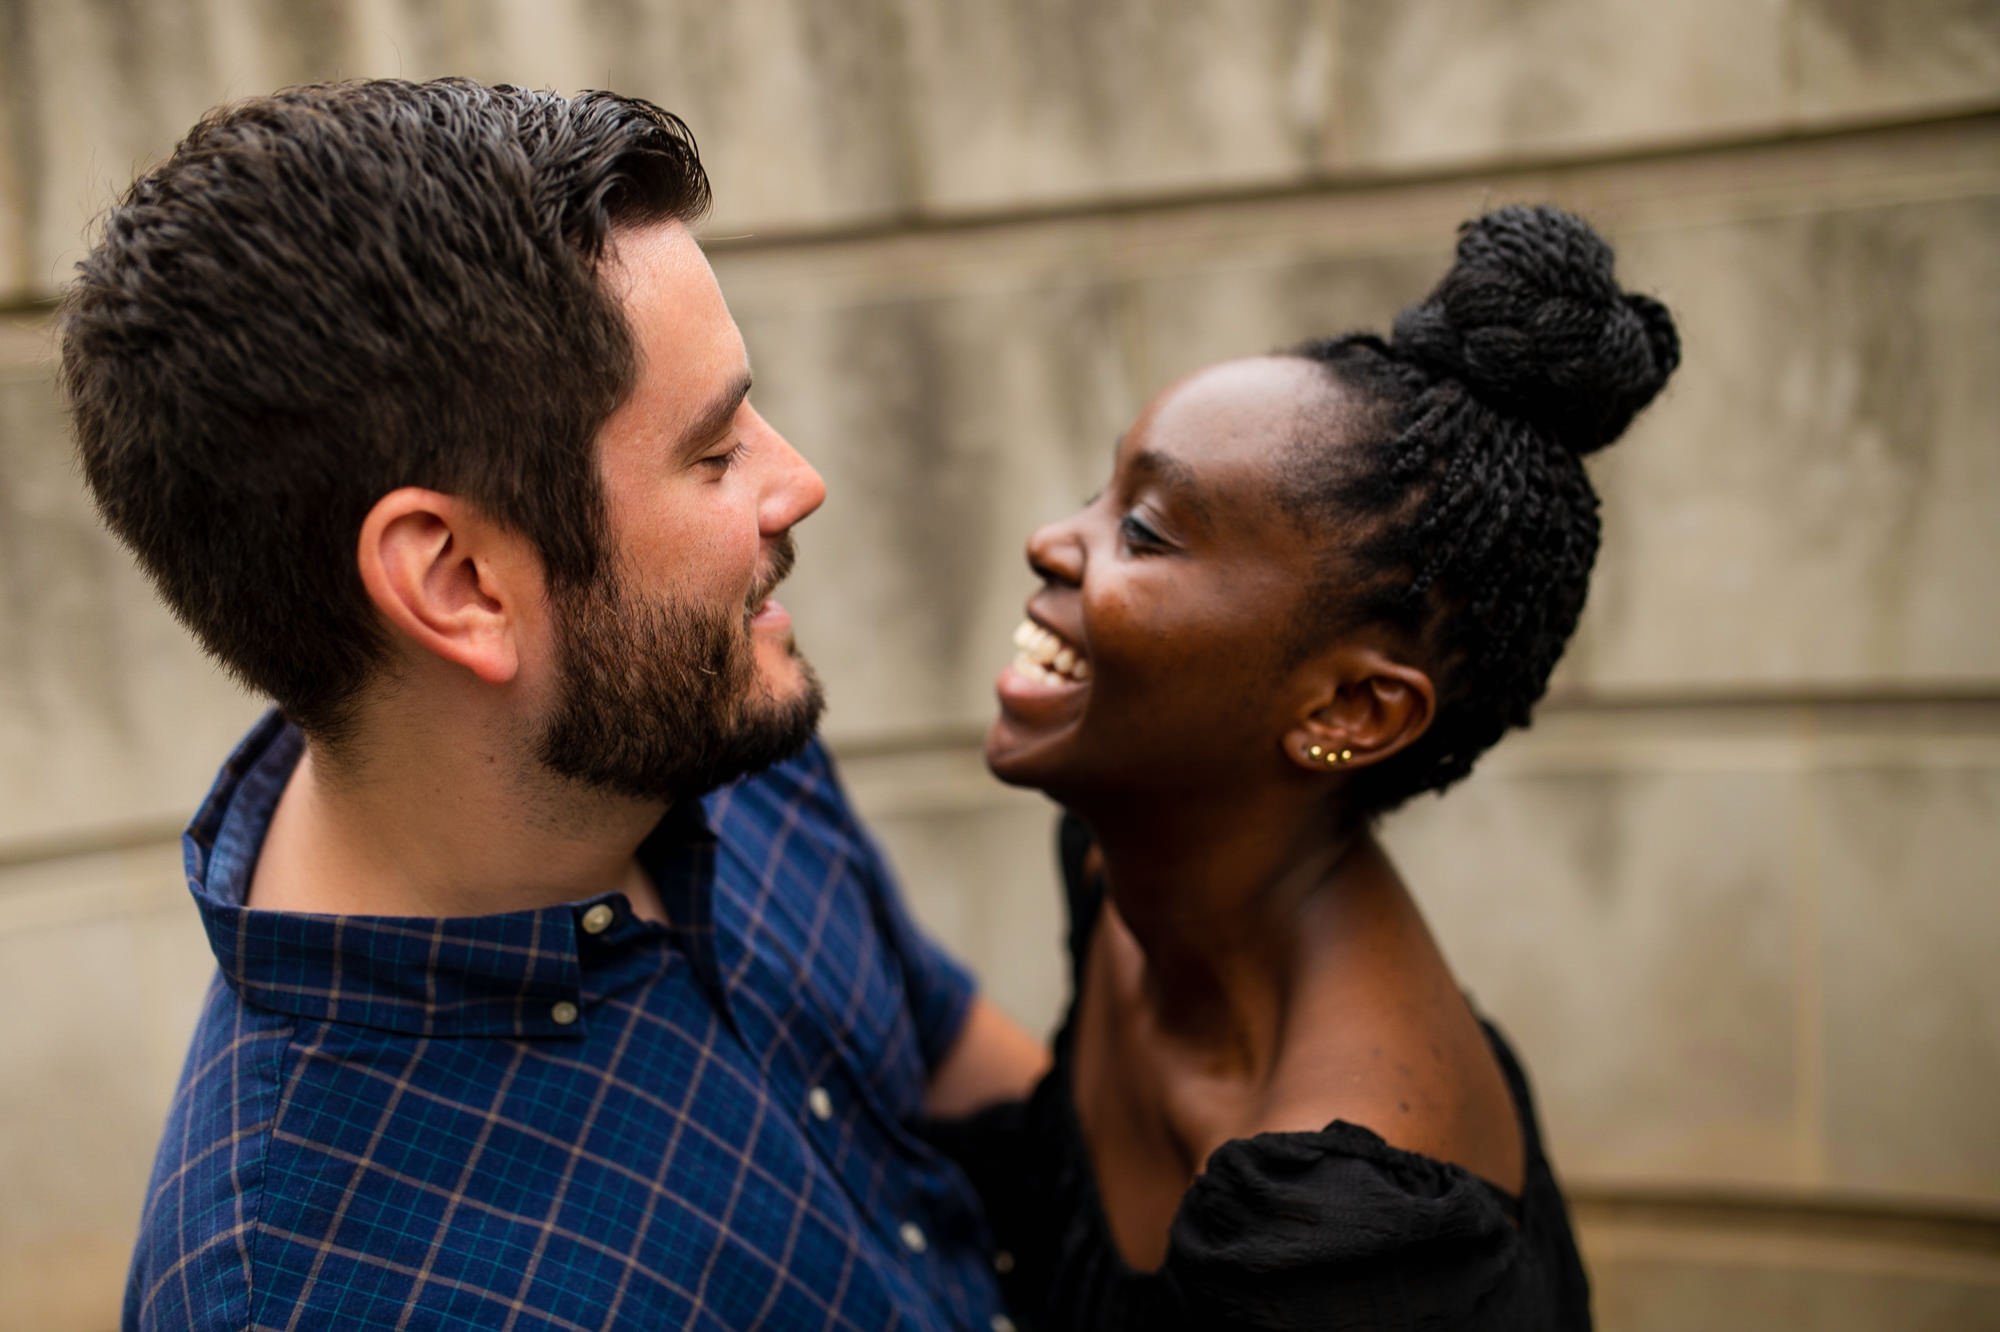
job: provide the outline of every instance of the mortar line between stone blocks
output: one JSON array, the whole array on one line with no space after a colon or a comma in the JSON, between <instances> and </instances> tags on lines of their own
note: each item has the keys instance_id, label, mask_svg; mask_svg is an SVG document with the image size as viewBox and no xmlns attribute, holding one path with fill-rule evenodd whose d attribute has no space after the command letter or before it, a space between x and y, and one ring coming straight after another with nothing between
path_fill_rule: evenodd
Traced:
<instances>
[{"instance_id":1,"label":"mortar line between stone blocks","mask_svg":"<svg viewBox=\"0 0 2000 1332\"><path fill-rule=\"evenodd\" d=\"M1103 195L1033 205L946 211L899 211L866 221L823 226L765 229L747 237L712 240L712 253L719 256L868 243L920 235L938 235L1187 212L1497 179L1586 174L1785 148L1809 150L1846 141L1888 137L1978 124L2000 118L2000 101L1978 100L1912 114L1867 116L1798 129L1693 136L1680 139L1497 156L1473 160L1456 159L1380 168L1353 168L1217 189Z\"/></svg>"}]
</instances>

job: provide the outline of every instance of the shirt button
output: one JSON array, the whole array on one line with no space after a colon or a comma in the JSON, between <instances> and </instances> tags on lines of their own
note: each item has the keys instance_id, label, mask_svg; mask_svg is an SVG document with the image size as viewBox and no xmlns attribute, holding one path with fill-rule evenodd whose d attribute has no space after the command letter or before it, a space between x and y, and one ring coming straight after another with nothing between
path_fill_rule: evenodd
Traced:
<instances>
[{"instance_id":1,"label":"shirt button","mask_svg":"<svg viewBox=\"0 0 2000 1332\"><path fill-rule=\"evenodd\" d=\"M822 1122L829 1121L833 1116L834 1108L831 1096L823 1086L815 1086L810 1089L807 1098L808 1107L813 1116Z\"/></svg>"},{"instance_id":2,"label":"shirt button","mask_svg":"<svg viewBox=\"0 0 2000 1332\"><path fill-rule=\"evenodd\" d=\"M550 1010L550 1017L557 1025L567 1026L576 1022L579 1016L579 1008L573 1003L565 1000L556 1002Z\"/></svg>"},{"instance_id":3,"label":"shirt button","mask_svg":"<svg viewBox=\"0 0 2000 1332\"><path fill-rule=\"evenodd\" d=\"M612 924L615 914L612 907L604 903L598 903L587 909L582 915L581 926L586 933L594 935L602 933Z\"/></svg>"},{"instance_id":4,"label":"shirt button","mask_svg":"<svg viewBox=\"0 0 2000 1332\"><path fill-rule=\"evenodd\" d=\"M904 1245L913 1253L922 1254L927 1248L927 1239L922 1229L913 1222L906 1221L899 1227L899 1235Z\"/></svg>"},{"instance_id":5,"label":"shirt button","mask_svg":"<svg viewBox=\"0 0 2000 1332\"><path fill-rule=\"evenodd\" d=\"M1016 1332L1016 1326L1009 1317L1003 1313L994 1314L990 1321L992 1332Z\"/></svg>"},{"instance_id":6,"label":"shirt button","mask_svg":"<svg viewBox=\"0 0 2000 1332\"><path fill-rule=\"evenodd\" d=\"M995 1252L992 1259L992 1266L994 1271L999 1274L1004 1275L1011 1273L1015 1265L1015 1260L1011 1252L1003 1249Z\"/></svg>"}]
</instances>

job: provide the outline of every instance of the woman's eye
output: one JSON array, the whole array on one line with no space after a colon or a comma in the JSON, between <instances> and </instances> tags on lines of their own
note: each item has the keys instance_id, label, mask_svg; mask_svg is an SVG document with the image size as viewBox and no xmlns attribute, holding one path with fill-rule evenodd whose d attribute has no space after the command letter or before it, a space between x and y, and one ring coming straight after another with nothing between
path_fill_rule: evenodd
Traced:
<instances>
[{"instance_id":1,"label":"woman's eye","mask_svg":"<svg viewBox=\"0 0 2000 1332\"><path fill-rule=\"evenodd\" d=\"M1121 520L1120 531L1127 545L1135 551L1160 550L1165 548L1166 544L1159 534L1137 515L1128 514Z\"/></svg>"}]
</instances>

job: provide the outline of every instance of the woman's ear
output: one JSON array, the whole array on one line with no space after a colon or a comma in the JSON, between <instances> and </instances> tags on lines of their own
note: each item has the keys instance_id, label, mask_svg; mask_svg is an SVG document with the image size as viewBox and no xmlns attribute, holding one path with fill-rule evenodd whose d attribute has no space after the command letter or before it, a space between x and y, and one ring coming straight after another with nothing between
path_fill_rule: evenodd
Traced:
<instances>
[{"instance_id":1,"label":"woman's ear","mask_svg":"<svg viewBox=\"0 0 2000 1332\"><path fill-rule=\"evenodd\" d=\"M490 685L512 682L520 668L520 615L536 590L523 585L537 566L523 567L524 540L490 522L463 499L416 487L404 487L382 496L364 518L357 549L358 569L368 597L395 634L439 659L460 666Z\"/></svg>"},{"instance_id":2,"label":"woman's ear","mask_svg":"<svg viewBox=\"0 0 2000 1332\"><path fill-rule=\"evenodd\" d=\"M1287 757L1298 766L1315 771L1344 771L1381 761L1413 743L1427 731L1435 716L1436 690L1428 674L1372 646L1341 646L1316 661L1317 686L1281 742Z\"/></svg>"}]
</instances>

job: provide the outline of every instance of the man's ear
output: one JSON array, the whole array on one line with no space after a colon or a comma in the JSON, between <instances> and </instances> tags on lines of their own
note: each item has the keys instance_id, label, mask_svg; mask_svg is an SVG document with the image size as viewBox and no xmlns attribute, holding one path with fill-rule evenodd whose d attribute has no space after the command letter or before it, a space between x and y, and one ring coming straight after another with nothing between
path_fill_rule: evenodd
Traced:
<instances>
[{"instance_id":1,"label":"man's ear","mask_svg":"<svg viewBox=\"0 0 2000 1332\"><path fill-rule=\"evenodd\" d=\"M463 499L421 488L403 487L380 497L364 519L357 548L358 569L368 597L392 629L417 647L469 671L488 684L507 684L520 670L520 616L539 593L539 566L529 558L526 541L491 522Z\"/></svg>"},{"instance_id":2,"label":"man's ear","mask_svg":"<svg viewBox=\"0 0 2000 1332\"><path fill-rule=\"evenodd\" d=\"M1428 674L1373 646L1350 645L1339 647L1317 659L1313 669L1316 685L1281 743L1289 760L1313 771L1342 771L1378 762L1411 745L1427 731L1436 714L1436 690Z\"/></svg>"}]
</instances>

